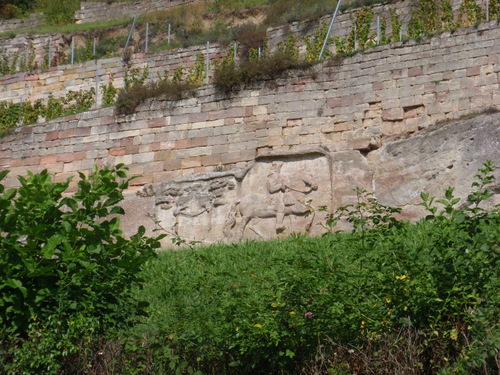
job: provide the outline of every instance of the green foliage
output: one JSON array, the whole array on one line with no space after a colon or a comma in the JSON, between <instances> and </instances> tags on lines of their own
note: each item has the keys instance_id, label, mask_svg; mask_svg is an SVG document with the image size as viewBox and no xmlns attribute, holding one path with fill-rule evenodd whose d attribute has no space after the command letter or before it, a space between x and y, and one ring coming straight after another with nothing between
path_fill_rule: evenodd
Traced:
<instances>
[{"instance_id":1,"label":"green foliage","mask_svg":"<svg viewBox=\"0 0 500 375\"><path fill-rule=\"evenodd\" d=\"M164 79L157 83L151 85L135 84L127 91L123 90L120 90L115 104L117 109L117 114L132 114L139 104L150 98L158 97L162 96L170 100L180 100L193 93L195 87L185 82L176 82L175 77L172 80Z\"/></svg>"},{"instance_id":2,"label":"green foliage","mask_svg":"<svg viewBox=\"0 0 500 375\"><path fill-rule=\"evenodd\" d=\"M110 106L114 104L118 91L113 85L114 75L110 75L109 79L108 84L100 87L102 93L103 103L104 106Z\"/></svg>"},{"instance_id":3,"label":"green foliage","mask_svg":"<svg viewBox=\"0 0 500 375\"><path fill-rule=\"evenodd\" d=\"M395 9L391 9L390 13L391 17L391 26L392 30L390 40L392 42L396 42L400 40L400 34L402 26L402 21L400 20L398 15Z\"/></svg>"},{"instance_id":4,"label":"green foliage","mask_svg":"<svg viewBox=\"0 0 500 375\"><path fill-rule=\"evenodd\" d=\"M144 314L145 303L133 297L132 288L140 285L141 280L138 273L143 264L154 256L161 237L146 238L144 226L127 240L120 229L120 216L124 213L119 204L130 181L122 164L114 168L94 169L88 177L81 173L76 192L69 197L65 193L71 182L54 183L46 170L38 174L29 173L29 178L18 177L21 187L7 190L0 183L0 227L3 234L0 240L0 307L0 339L3 361L6 355L10 359L5 368L12 373L35 373L54 374L79 348L79 344L93 336L105 336L113 330L131 324L138 315ZM7 171L0 174L0 181L7 175Z\"/></svg>"},{"instance_id":5,"label":"green foliage","mask_svg":"<svg viewBox=\"0 0 500 375\"><path fill-rule=\"evenodd\" d=\"M13 127L32 124L37 122L40 115L46 120L50 120L64 116L89 110L95 104L95 88L90 88L92 89L79 91L70 91L65 97L57 98L50 95L46 104L43 104L41 100L38 100L33 103L28 102L16 103L0 102L0 131L3 132Z\"/></svg>"},{"instance_id":6,"label":"green foliage","mask_svg":"<svg viewBox=\"0 0 500 375\"><path fill-rule=\"evenodd\" d=\"M189 85L195 86L199 86L203 85L204 80L205 76L205 59L204 54L200 53L196 57L196 62L194 66L190 68L187 77L186 75L186 80Z\"/></svg>"},{"instance_id":7,"label":"green foliage","mask_svg":"<svg viewBox=\"0 0 500 375\"><path fill-rule=\"evenodd\" d=\"M481 7L477 4L475 0L463 0L459 10L458 18L457 23L457 27L467 27L478 23L482 21L482 11Z\"/></svg>"},{"instance_id":8,"label":"green foliage","mask_svg":"<svg viewBox=\"0 0 500 375\"><path fill-rule=\"evenodd\" d=\"M72 23L74 19L75 12L80 8L79 0L67 0L63 1L55 0L36 0L36 6L38 10L44 13L45 21L48 25L58 25Z\"/></svg>"},{"instance_id":9,"label":"green foliage","mask_svg":"<svg viewBox=\"0 0 500 375\"><path fill-rule=\"evenodd\" d=\"M329 25L325 23L322 23L321 27L315 31L312 38L306 37L303 38L306 46L306 51L305 62L316 62L319 58L326 36L328 32ZM331 57L332 53L326 48L323 55L323 58ZM327 46L334 42L333 37L328 39Z\"/></svg>"},{"instance_id":10,"label":"green foliage","mask_svg":"<svg viewBox=\"0 0 500 375\"><path fill-rule=\"evenodd\" d=\"M373 9L365 7L355 13L355 19L353 28L352 32L358 43L358 48L362 50L366 48L373 47L375 44L375 37L372 35L370 35L370 29L371 23L373 16Z\"/></svg>"},{"instance_id":11,"label":"green foliage","mask_svg":"<svg viewBox=\"0 0 500 375\"><path fill-rule=\"evenodd\" d=\"M126 67L124 75L125 90L127 90L134 85L143 85L149 77L149 66L145 66L144 68L135 68L130 70Z\"/></svg>"},{"instance_id":12,"label":"green foliage","mask_svg":"<svg viewBox=\"0 0 500 375\"><path fill-rule=\"evenodd\" d=\"M231 58L224 59L215 65L213 83L215 87L219 92L228 93L252 82L268 79L274 80L286 71L295 68L306 68L310 64L298 61L298 53L294 47L295 41L293 35L287 38L287 42L281 45L277 52L271 55L265 54L259 59L241 63L237 66L233 63Z\"/></svg>"},{"instance_id":13,"label":"green foliage","mask_svg":"<svg viewBox=\"0 0 500 375\"><path fill-rule=\"evenodd\" d=\"M30 45L28 49L26 55L26 52L21 53L21 51L16 52L14 55L9 55L4 49L0 55L0 76L12 74L19 72L32 71L36 69L36 64L34 63L35 55L34 47Z\"/></svg>"}]
</instances>

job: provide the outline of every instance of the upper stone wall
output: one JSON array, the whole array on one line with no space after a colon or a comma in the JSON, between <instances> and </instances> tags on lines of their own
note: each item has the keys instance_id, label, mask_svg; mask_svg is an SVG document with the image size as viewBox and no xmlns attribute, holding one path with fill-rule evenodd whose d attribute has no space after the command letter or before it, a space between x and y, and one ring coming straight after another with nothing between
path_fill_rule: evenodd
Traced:
<instances>
[{"instance_id":1,"label":"upper stone wall","mask_svg":"<svg viewBox=\"0 0 500 375\"><path fill-rule=\"evenodd\" d=\"M44 22L43 14L33 14L28 17L21 19L2 20L0 23L0 33L11 31L18 29L25 28L31 28L41 26Z\"/></svg>"},{"instance_id":2,"label":"upper stone wall","mask_svg":"<svg viewBox=\"0 0 500 375\"><path fill-rule=\"evenodd\" d=\"M392 34L391 15L391 10L395 11L399 19L402 23L402 31L403 35L408 35L408 25L412 18L412 13L417 9L419 2L412 0L395 0L380 4L375 4L369 7L373 10L373 16L370 28L371 32L376 34L377 26L377 17L386 21L386 35ZM301 21L297 21L290 24L269 28L267 31L267 35L270 51L276 50L278 44L284 41L290 32L297 36L300 45L304 47L303 37L313 35L315 31L325 24L329 25L332 18L332 14L328 14L318 19L312 19ZM336 17L330 36L335 37L344 38L351 32L356 12L361 8L352 8L340 13ZM456 20L458 16L459 9L463 0L451 0L452 9ZM486 11L486 0L475 0L477 4L483 8L484 12Z\"/></svg>"},{"instance_id":3,"label":"upper stone wall","mask_svg":"<svg viewBox=\"0 0 500 375\"><path fill-rule=\"evenodd\" d=\"M178 6L199 1L197 0L145 0L147 1L124 2L81 2L81 9L76 12L75 17L76 23L86 23L133 17L138 14L141 15L156 11L164 10Z\"/></svg>"},{"instance_id":4,"label":"upper stone wall","mask_svg":"<svg viewBox=\"0 0 500 375\"><path fill-rule=\"evenodd\" d=\"M38 99L46 101L50 95L57 98L66 96L70 91L88 90L95 87L97 75L99 86L107 84L113 76L113 85L117 88L124 88L124 74L126 68L131 69L149 67L151 81L158 81L158 76L168 72L172 75L176 67L180 65L186 68L195 65L197 53L206 53L206 46L197 46L181 49L173 49L154 54L135 54L127 65L119 58L104 59L72 65L59 66L44 71L26 72L0 77L0 101L6 101L19 102L20 100L33 102ZM214 60L223 56L224 48L217 44L211 44L210 49L210 59ZM102 98L98 97L99 104Z\"/></svg>"}]
</instances>

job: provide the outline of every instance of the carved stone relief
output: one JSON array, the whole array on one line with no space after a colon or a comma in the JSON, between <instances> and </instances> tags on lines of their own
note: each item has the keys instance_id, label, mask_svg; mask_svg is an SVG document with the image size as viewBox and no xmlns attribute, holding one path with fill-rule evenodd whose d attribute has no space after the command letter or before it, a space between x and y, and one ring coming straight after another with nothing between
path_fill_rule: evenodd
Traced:
<instances>
[{"instance_id":1,"label":"carved stone relief","mask_svg":"<svg viewBox=\"0 0 500 375\"><path fill-rule=\"evenodd\" d=\"M316 149L300 152L278 153L261 156L247 169L241 170L200 174L164 183L155 189L155 216L161 226L188 241L198 241L202 243L231 242L243 239L268 239L293 233L304 233L317 234L321 232L317 225L318 215L315 208L322 205L330 206L332 200L331 193L331 173L328 153L322 150Z\"/></svg>"},{"instance_id":2,"label":"carved stone relief","mask_svg":"<svg viewBox=\"0 0 500 375\"><path fill-rule=\"evenodd\" d=\"M155 213L156 219L162 227L186 240L207 243L223 240L222 227L226 211L225 206L230 205L235 198L236 177L230 173L211 173L192 176L191 178L180 179L161 184L155 193L156 197L156 208Z\"/></svg>"}]
</instances>

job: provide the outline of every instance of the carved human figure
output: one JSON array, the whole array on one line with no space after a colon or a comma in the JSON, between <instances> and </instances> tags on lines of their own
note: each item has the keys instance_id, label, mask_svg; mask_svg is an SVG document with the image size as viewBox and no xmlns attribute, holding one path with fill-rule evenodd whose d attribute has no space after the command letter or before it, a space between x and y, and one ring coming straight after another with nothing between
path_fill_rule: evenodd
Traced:
<instances>
[{"instance_id":1,"label":"carved human figure","mask_svg":"<svg viewBox=\"0 0 500 375\"><path fill-rule=\"evenodd\" d=\"M289 206L294 204L294 199L289 197L288 186L285 177L281 173L281 169L284 163L282 162L276 161L272 163L272 169L268 176L267 187L268 192L272 195L272 203L276 211L276 225L275 229L277 233L285 231L285 227L283 224L285 208L287 205Z\"/></svg>"},{"instance_id":2,"label":"carved human figure","mask_svg":"<svg viewBox=\"0 0 500 375\"><path fill-rule=\"evenodd\" d=\"M317 190L317 186L312 176L306 170L300 170L292 179L288 179L280 172L284 163L280 161L272 162L271 171L268 176L267 187L268 192L272 195L272 202L273 206L276 210L276 225L275 229L277 233L283 232L286 228L283 223L286 211L291 211L287 209L289 208L302 203L291 193L294 191L303 194L308 194L314 190Z\"/></svg>"}]
</instances>

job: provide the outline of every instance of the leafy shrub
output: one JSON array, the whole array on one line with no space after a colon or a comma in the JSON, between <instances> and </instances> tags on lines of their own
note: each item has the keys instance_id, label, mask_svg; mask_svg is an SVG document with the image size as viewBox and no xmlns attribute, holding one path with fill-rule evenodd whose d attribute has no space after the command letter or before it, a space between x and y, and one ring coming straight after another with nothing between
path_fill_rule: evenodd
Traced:
<instances>
[{"instance_id":1,"label":"leafy shrub","mask_svg":"<svg viewBox=\"0 0 500 375\"><path fill-rule=\"evenodd\" d=\"M78 0L66 0L62 1L56 0L36 0L36 5L39 11L44 12L45 22L50 25L60 25L69 23L73 23L75 12L79 9L80 5Z\"/></svg>"},{"instance_id":2,"label":"leafy shrub","mask_svg":"<svg viewBox=\"0 0 500 375\"><path fill-rule=\"evenodd\" d=\"M129 183L123 164L114 168L94 169L88 177L81 173L76 192L68 197L65 193L71 182L54 183L46 170L37 175L30 173L28 178L19 177L20 187L6 190L0 183L0 229L3 234L0 238L0 339L2 362L9 361L5 368L13 372L54 374L89 338L108 335L115 329L132 324L138 315L142 315L147 304L133 297L131 289L140 285L139 271L144 262L152 258L161 238L144 237L145 229L141 226L136 234L127 239L120 229L120 216L124 213L119 204ZM0 181L4 179L8 172L0 172Z\"/></svg>"},{"instance_id":3,"label":"leafy shrub","mask_svg":"<svg viewBox=\"0 0 500 375\"><path fill-rule=\"evenodd\" d=\"M166 80L163 80L152 85L134 84L128 91L120 90L116 101L117 113L120 114L131 114L134 112L138 105L150 98L163 96L167 99L174 100L179 100L185 98L188 94L193 92L194 86L184 82L178 82Z\"/></svg>"},{"instance_id":4,"label":"leafy shrub","mask_svg":"<svg viewBox=\"0 0 500 375\"><path fill-rule=\"evenodd\" d=\"M284 48L269 56L265 56L260 59L244 62L237 66L232 61L224 60L216 65L214 72L214 86L219 92L228 93L249 83L267 79L274 80L286 71L295 68L305 69L310 65L306 62L298 62L297 50L284 46Z\"/></svg>"}]
</instances>

